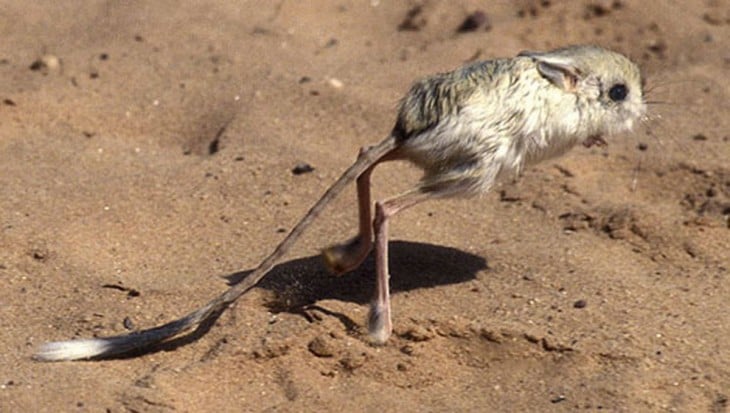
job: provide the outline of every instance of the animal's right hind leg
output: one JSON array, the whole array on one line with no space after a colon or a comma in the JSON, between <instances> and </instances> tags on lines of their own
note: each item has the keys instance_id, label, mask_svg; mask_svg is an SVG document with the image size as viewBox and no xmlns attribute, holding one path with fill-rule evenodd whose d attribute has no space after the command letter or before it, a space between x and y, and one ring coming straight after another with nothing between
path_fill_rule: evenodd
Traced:
<instances>
[{"instance_id":1,"label":"animal's right hind leg","mask_svg":"<svg viewBox=\"0 0 730 413\"><path fill-rule=\"evenodd\" d=\"M338 275L348 272L358 267L367 257L372 248L373 243L372 214L371 209L370 176L377 162L360 175L357 180L357 187L359 218L359 234L346 242L330 246L324 249L322 253L325 264L329 270ZM360 157L367 151L367 147L360 150Z\"/></svg>"},{"instance_id":2,"label":"animal's right hind leg","mask_svg":"<svg viewBox=\"0 0 730 413\"><path fill-rule=\"evenodd\" d=\"M376 284L374 297L371 303L368 318L368 325L369 335L374 344L384 344L390 336L392 331L391 306L389 285L388 242L388 228L391 217L403 210L433 197L433 194L414 190L386 201L376 203L376 211L374 223L375 231Z\"/></svg>"}]
</instances>

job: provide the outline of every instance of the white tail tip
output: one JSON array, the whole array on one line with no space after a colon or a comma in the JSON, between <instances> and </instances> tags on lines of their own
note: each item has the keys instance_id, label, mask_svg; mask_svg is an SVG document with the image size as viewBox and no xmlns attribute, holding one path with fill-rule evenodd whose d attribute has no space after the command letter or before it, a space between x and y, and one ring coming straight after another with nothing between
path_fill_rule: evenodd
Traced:
<instances>
[{"instance_id":1,"label":"white tail tip","mask_svg":"<svg viewBox=\"0 0 730 413\"><path fill-rule=\"evenodd\" d=\"M46 343L40 346L34 355L34 359L41 361L66 361L83 359L87 359L104 353L109 347L109 343L102 339L84 339L78 340L52 342Z\"/></svg>"}]
</instances>

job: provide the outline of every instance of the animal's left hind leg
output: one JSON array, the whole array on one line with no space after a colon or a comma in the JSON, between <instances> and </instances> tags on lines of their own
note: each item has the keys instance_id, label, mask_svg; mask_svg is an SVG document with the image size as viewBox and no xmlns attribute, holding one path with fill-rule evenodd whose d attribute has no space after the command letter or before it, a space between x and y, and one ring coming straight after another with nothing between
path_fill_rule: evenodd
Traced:
<instances>
[{"instance_id":1,"label":"animal's left hind leg","mask_svg":"<svg viewBox=\"0 0 730 413\"><path fill-rule=\"evenodd\" d=\"M372 221L372 203L371 199L370 180L371 175L376 163L361 174L357 180L357 189L359 220L359 233L350 240L340 244L336 244L323 249L322 254L325 264L329 270L338 275L348 272L358 267L366 258L372 248L373 242ZM368 150L365 146L360 151L360 157Z\"/></svg>"}]
</instances>

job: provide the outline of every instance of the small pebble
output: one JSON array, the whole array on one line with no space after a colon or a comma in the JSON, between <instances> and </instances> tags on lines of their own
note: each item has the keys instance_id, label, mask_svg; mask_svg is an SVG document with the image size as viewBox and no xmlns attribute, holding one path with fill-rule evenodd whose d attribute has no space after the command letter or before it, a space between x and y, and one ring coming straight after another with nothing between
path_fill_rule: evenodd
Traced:
<instances>
[{"instance_id":1,"label":"small pebble","mask_svg":"<svg viewBox=\"0 0 730 413\"><path fill-rule=\"evenodd\" d=\"M573 305L574 308L579 309L585 308L587 305L587 301L583 299L578 299L580 300L575 301Z\"/></svg>"},{"instance_id":2,"label":"small pebble","mask_svg":"<svg viewBox=\"0 0 730 413\"><path fill-rule=\"evenodd\" d=\"M330 78L328 81L329 85L336 89L340 89L344 87L344 83L340 80L336 78Z\"/></svg>"},{"instance_id":3,"label":"small pebble","mask_svg":"<svg viewBox=\"0 0 730 413\"><path fill-rule=\"evenodd\" d=\"M457 30L458 33L463 33L475 31L484 26L487 31L491 28L487 15L482 11L478 10L467 16Z\"/></svg>"},{"instance_id":4,"label":"small pebble","mask_svg":"<svg viewBox=\"0 0 730 413\"><path fill-rule=\"evenodd\" d=\"M409 355L413 355L415 349L414 348L412 345L405 345L399 350L404 354Z\"/></svg>"},{"instance_id":5,"label":"small pebble","mask_svg":"<svg viewBox=\"0 0 730 413\"><path fill-rule=\"evenodd\" d=\"M299 175L312 172L314 171L314 167L307 163L301 162L303 163L299 163L292 168L291 172L295 175Z\"/></svg>"},{"instance_id":6,"label":"small pebble","mask_svg":"<svg viewBox=\"0 0 730 413\"><path fill-rule=\"evenodd\" d=\"M339 360L341 366L348 371L352 371L364 365L368 357L366 353L351 351L349 351L346 355Z\"/></svg>"},{"instance_id":7,"label":"small pebble","mask_svg":"<svg viewBox=\"0 0 730 413\"><path fill-rule=\"evenodd\" d=\"M33 71L42 71L46 72L52 70L57 70L60 66L60 60L57 56L47 54L36 60L29 66L29 69Z\"/></svg>"},{"instance_id":8,"label":"small pebble","mask_svg":"<svg viewBox=\"0 0 730 413\"><path fill-rule=\"evenodd\" d=\"M409 9L403 21L399 24L398 29L400 31L418 31L425 27L427 23L427 19L423 15L423 8L421 5L417 5Z\"/></svg>"},{"instance_id":9,"label":"small pebble","mask_svg":"<svg viewBox=\"0 0 730 413\"><path fill-rule=\"evenodd\" d=\"M421 326L416 325L410 328L404 333L404 337L412 341L417 342L427 341L433 338L435 336L432 332Z\"/></svg>"},{"instance_id":10,"label":"small pebble","mask_svg":"<svg viewBox=\"0 0 730 413\"><path fill-rule=\"evenodd\" d=\"M335 355L335 350L331 338L323 336L318 336L309 343L308 348L311 353L318 357L331 357Z\"/></svg>"},{"instance_id":11,"label":"small pebble","mask_svg":"<svg viewBox=\"0 0 730 413\"><path fill-rule=\"evenodd\" d=\"M550 400L553 404L565 401L567 399L566 396L562 395L559 395Z\"/></svg>"}]
</instances>

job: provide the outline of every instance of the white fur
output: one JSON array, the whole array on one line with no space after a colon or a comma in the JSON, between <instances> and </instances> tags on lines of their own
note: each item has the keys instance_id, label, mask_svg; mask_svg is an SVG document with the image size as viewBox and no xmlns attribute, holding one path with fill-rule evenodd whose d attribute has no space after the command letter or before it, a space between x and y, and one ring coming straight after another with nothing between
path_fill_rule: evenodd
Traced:
<instances>
[{"instance_id":1,"label":"white fur","mask_svg":"<svg viewBox=\"0 0 730 413\"><path fill-rule=\"evenodd\" d=\"M102 339L84 339L82 340L77 340L53 342L46 343L39 347L34 356L35 359L45 361L66 361L83 359L87 359L104 353L109 347L109 343Z\"/></svg>"}]
</instances>

